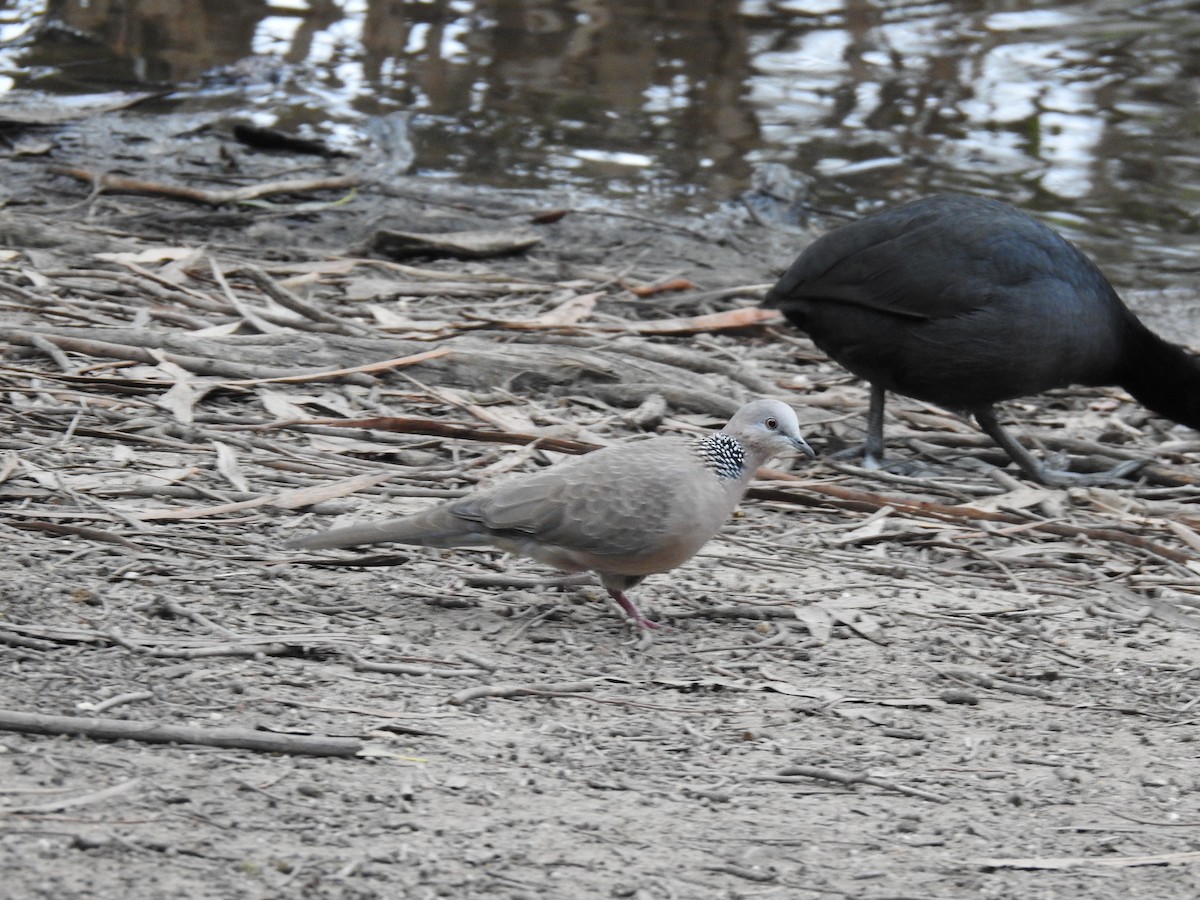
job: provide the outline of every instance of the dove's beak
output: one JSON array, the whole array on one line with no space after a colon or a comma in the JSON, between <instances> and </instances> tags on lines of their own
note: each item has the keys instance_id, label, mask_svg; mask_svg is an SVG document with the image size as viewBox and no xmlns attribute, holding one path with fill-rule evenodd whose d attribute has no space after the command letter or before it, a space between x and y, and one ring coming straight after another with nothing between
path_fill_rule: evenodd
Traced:
<instances>
[{"instance_id":1,"label":"dove's beak","mask_svg":"<svg viewBox=\"0 0 1200 900\"><path fill-rule=\"evenodd\" d=\"M789 437L791 443L798 453L806 456L810 458L815 458L816 454L803 438L798 435Z\"/></svg>"}]
</instances>

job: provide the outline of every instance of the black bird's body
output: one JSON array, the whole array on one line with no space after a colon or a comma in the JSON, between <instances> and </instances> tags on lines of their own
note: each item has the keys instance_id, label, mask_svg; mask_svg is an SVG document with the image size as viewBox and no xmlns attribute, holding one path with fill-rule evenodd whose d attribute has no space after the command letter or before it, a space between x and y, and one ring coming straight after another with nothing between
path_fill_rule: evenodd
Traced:
<instances>
[{"instance_id":1,"label":"black bird's body","mask_svg":"<svg viewBox=\"0 0 1200 900\"><path fill-rule=\"evenodd\" d=\"M1047 471L998 426L992 404L1068 385L1121 385L1153 411L1200 429L1200 367L1186 352L1151 333L1125 305L1093 262L1056 232L1026 214L997 201L958 195L937 195L880 212L826 234L809 246L767 295L765 306L778 308L824 352L874 387L866 456L882 456L882 392L888 390L972 414L1030 477L1055 484L1071 480L1069 474Z\"/></svg>"}]
</instances>

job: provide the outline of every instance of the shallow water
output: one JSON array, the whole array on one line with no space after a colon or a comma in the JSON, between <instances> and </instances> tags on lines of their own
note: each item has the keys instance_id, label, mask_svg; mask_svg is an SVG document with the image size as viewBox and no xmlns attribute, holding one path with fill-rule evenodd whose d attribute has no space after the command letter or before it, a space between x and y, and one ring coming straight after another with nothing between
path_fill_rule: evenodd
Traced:
<instances>
[{"instance_id":1,"label":"shallow water","mask_svg":"<svg viewBox=\"0 0 1200 900\"><path fill-rule=\"evenodd\" d=\"M311 133L348 148L365 138L371 118L407 112L417 174L511 187L569 186L664 207L703 211L757 186L783 200L755 199L770 215L798 218L811 208L854 215L878 204L947 189L980 192L1052 214L1054 222L1098 257L1117 283L1177 285L1200 264L1200 2L1164 0L1136 5L1108 0L1068 3L874 0L693 0L689 3L586 0L409 2L161 0L146 2L16 0L0 6L0 73L6 86L72 92L168 86L176 91L156 107L239 110L260 124Z\"/></svg>"}]
</instances>

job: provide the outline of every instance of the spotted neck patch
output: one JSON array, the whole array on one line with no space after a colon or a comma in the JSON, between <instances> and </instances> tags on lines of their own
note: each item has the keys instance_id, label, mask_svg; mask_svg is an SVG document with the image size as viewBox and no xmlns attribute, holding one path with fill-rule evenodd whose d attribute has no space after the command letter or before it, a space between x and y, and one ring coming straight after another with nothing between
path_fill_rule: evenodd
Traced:
<instances>
[{"instance_id":1,"label":"spotted neck patch","mask_svg":"<svg viewBox=\"0 0 1200 900\"><path fill-rule=\"evenodd\" d=\"M744 475L745 449L739 441L725 433L715 433L697 442L694 446L695 451L704 464L708 467L721 479L739 479Z\"/></svg>"}]
</instances>

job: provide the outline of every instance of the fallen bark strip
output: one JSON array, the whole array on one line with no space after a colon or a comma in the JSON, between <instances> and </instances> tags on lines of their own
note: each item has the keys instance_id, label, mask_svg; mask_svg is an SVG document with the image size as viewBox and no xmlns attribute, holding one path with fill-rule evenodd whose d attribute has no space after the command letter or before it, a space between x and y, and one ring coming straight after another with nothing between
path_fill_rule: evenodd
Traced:
<instances>
[{"instance_id":1,"label":"fallen bark strip","mask_svg":"<svg viewBox=\"0 0 1200 900\"><path fill-rule=\"evenodd\" d=\"M288 378L311 373L244 363L239 363L208 357L198 357L135 346L40 332L41 337L62 349L97 358L132 360L154 366L164 359L198 375L208 375L231 379L252 379L254 383L269 378ZM0 328L0 339L16 344L36 346L35 338L38 333L14 328ZM367 387L372 383L367 380L362 382Z\"/></svg>"},{"instance_id":2,"label":"fallen bark strip","mask_svg":"<svg viewBox=\"0 0 1200 900\"><path fill-rule=\"evenodd\" d=\"M839 502L808 497L778 488L753 487L746 493L749 497L795 504L817 506L829 504L843 508L874 512L885 507L891 507L897 512L913 516L952 522L968 520L1003 523L1066 537L1083 537L1125 544L1185 566L1195 565L1200 562L1195 556L1151 541L1138 535L1110 528L1076 525L1061 522L1032 520L1011 514L959 505L951 506L931 501L910 500L828 484L817 484L806 481L802 489ZM800 477L773 470L762 470L759 475L773 480L800 481Z\"/></svg>"},{"instance_id":3,"label":"fallen bark strip","mask_svg":"<svg viewBox=\"0 0 1200 900\"><path fill-rule=\"evenodd\" d=\"M343 379L364 386L371 386L374 382L364 376L433 360L451 354L449 348L437 348L408 355L350 367L331 369L285 369L168 352L157 346L139 346L131 343L121 344L28 330L0 328L0 339L7 339L13 343L39 347L39 342L48 341L56 347L99 358L130 360L156 365L160 362L157 354L195 374L221 377L223 386L252 386L275 383L304 383ZM159 388L162 384L146 380L130 380L126 382L110 378L88 378L75 374L43 373L2 365L5 370L69 381L105 384L110 381L119 388L122 382Z\"/></svg>"},{"instance_id":4,"label":"fallen bark strip","mask_svg":"<svg viewBox=\"0 0 1200 900\"><path fill-rule=\"evenodd\" d=\"M541 449L570 454L583 454L601 448L589 442L512 432L494 431L432 419L389 417L373 417L364 419L318 419L290 420L262 425L249 426L249 430L266 431L282 428L300 428L306 426L317 426L343 428L359 428L436 437L445 437L464 440L521 445L536 443Z\"/></svg>"},{"instance_id":5,"label":"fallen bark strip","mask_svg":"<svg viewBox=\"0 0 1200 900\"><path fill-rule=\"evenodd\" d=\"M50 168L51 172L89 183L100 191L154 195L213 206L242 202L280 193L304 193L323 190L345 190L361 185L361 179L355 176L346 176L316 179L295 179L261 183L227 190L211 190L154 182L107 173L100 173L77 167L55 166Z\"/></svg>"},{"instance_id":6,"label":"fallen bark strip","mask_svg":"<svg viewBox=\"0 0 1200 900\"><path fill-rule=\"evenodd\" d=\"M64 716L28 713L10 710L0 710L0 730L27 734L83 736L101 740L133 740L148 743L178 743L299 755L351 757L359 753L365 745L359 739L316 735L290 735L234 727L212 728L164 724L117 719Z\"/></svg>"},{"instance_id":7,"label":"fallen bark strip","mask_svg":"<svg viewBox=\"0 0 1200 900\"><path fill-rule=\"evenodd\" d=\"M268 383L301 383L325 381L360 374L371 374L416 364L448 355L452 351L447 348L437 348L431 350L405 356L357 366L330 370L313 371L304 373L274 377L224 382L230 386L251 386Z\"/></svg>"}]
</instances>

